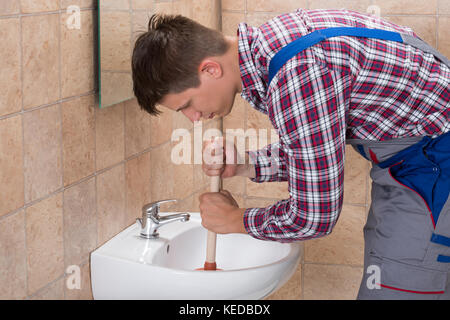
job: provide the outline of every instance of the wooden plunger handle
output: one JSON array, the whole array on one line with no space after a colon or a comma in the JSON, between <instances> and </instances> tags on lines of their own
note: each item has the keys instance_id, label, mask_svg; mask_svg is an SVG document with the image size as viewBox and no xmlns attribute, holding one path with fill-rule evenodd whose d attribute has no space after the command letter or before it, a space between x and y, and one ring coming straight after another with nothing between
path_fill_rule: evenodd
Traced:
<instances>
[{"instance_id":1,"label":"wooden plunger handle","mask_svg":"<svg viewBox=\"0 0 450 320\"><path fill-rule=\"evenodd\" d=\"M206 259L204 269L207 270L216 270L216 264L215 260L216 256L216 241L217 237L216 233L208 230L207 238ZM219 192L220 188L220 176L212 176L211 179L211 184L210 191L213 192Z\"/></svg>"}]
</instances>

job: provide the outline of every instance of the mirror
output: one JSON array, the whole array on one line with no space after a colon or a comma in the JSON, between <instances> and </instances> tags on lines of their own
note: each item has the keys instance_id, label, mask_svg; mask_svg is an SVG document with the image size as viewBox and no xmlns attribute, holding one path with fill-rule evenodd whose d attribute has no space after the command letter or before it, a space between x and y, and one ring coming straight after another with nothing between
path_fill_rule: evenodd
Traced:
<instances>
[{"instance_id":1,"label":"mirror","mask_svg":"<svg viewBox=\"0 0 450 320\"><path fill-rule=\"evenodd\" d=\"M131 59L135 41L141 33L147 31L149 18L155 13L174 14L180 14L190 18L206 26L219 29L221 22L221 7L220 0L98 0L98 29L99 39L98 43L99 71L99 107L104 108L134 98L132 84Z\"/></svg>"},{"instance_id":2,"label":"mirror","mask_svg":"<svg viewBox=\"0 0 450 320\"><path fill-rule=\"evenodd\" d=\"M134 98L132 86L131 58L135 40L140 33L146 30L146 24L149 18L152 14L153 1L105 0L98 0L98 13L99 39L98 43L99 61L99 107L104 108Z\"/></svg>"}]
</instances>

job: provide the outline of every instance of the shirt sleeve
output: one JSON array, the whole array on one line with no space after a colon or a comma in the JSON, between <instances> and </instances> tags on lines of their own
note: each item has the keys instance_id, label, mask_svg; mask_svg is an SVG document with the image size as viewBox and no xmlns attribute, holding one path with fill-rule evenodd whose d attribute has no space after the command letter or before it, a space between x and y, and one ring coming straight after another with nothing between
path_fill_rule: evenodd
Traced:
<instances>
[{"instance_id":1,"label":"shirt sleeve","mask_svg":"<svg viewBox=\"0 0 450 320\"><path fill-rule=\"evenodd\" d=\"M325 67L314 64L300 66L278 77L278 88L275 94L277 100L272 103L275 114L280 115L278 123L280 138L284 143L286 171L288 178L290 198L278 202L265 208L247 208L244 214L244 225L248 233L257 239L290 242L320 237L331 233L342 209L343 193L345 138L345 98L347 80Z\"/></svg>"},{"instance_id":2,"label":"shirt sleeve","mask_svg":"<svg viewBox=\"0 0 450 320\"><path fill-rule=\"evenodd\" d=\"M288 180L286 160L285 161L286 154L282 146L282 144L279 140L278 142L270 144L263 148L259 150L255 151L248 151L250 164L253 164L255 168L255 178L251 178L252 181L260 183L263 182L286 181Z\"/></svg>"}]
</instances>

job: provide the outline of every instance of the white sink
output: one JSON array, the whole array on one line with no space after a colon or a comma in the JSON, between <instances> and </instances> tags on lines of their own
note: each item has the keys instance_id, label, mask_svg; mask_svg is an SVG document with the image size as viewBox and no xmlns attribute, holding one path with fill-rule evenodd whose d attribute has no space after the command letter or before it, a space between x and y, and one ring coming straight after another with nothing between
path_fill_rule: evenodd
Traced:
<instances>
[{"instance_id":1,"label":"white sink","mask_svg":"<svg viewBox=\"0 0 450 320\"><path fill-rule=\"evenodd\" d=\"M173 222L158 229L160 239L144 239L139 236L140 228L137 224L132 225L91 253L91 280L94 299L181 299L185 300L200 299L228 300L233 299L262 299L283 285L294 273L300 260L301 250L299 243L282 243L258 240L248 235L238 234L217 235L216 262L221 271L199 271L194 269L203 267L206 254L206 246L207 230L202 227L200 213L190 213L191 217L188 222ZM160 215L172 214L168 212Z\"/></svg>"}]
</instances>

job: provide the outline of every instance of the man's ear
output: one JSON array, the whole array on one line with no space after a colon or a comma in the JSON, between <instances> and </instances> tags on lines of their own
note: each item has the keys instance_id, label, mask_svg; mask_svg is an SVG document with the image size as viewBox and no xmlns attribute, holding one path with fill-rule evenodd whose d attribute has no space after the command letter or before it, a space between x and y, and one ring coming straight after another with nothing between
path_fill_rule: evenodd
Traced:
<instances>
[{"instance_id":1,"label":"man's ear","mask_svg":"<svg viewBox=\"0 0 450 320\"><path fill-rule=\"evenodd\" d=\"M222 65L218 62L214 60L210 59L205 59L200 63L199 70L199 74L202 75L209 76L214 78L218 78L222 77L223 73Z\"/></svg>"}]
</instances>

